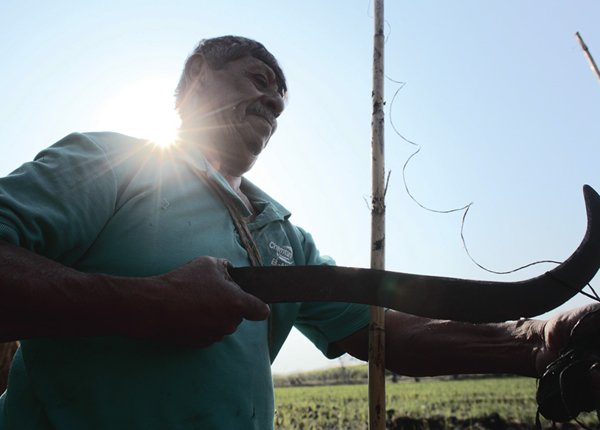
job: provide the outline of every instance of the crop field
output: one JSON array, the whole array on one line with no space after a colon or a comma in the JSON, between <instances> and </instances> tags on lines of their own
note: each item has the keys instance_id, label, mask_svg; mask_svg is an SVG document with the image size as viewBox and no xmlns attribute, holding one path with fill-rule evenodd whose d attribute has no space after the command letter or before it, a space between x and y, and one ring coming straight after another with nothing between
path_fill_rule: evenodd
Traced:
<instances>
[{"instance_id":1,"label":"crop field","mask_svg":"<svg viewBox=\"0 0 600 430\"><path fill-rule=\"evenodd\" d=\"M418 382L404 382L386 385L388 429L462 429L466 428L481 429L535 429L536 404L535 399L536 381L528 378L500 378L449 380L437 380L429 379ZM306 430L335 429L342 430L367 429L368 410L367 385L355 385L318 386L312 387L286 387L276 388L276 429L302 429ZM597 418L591 414L579 417L587 424L597 428ZM552 423L542 419L542 428L552 428ZM579 428L569 424L561 428Z\"/></svg>"}]
</instances>

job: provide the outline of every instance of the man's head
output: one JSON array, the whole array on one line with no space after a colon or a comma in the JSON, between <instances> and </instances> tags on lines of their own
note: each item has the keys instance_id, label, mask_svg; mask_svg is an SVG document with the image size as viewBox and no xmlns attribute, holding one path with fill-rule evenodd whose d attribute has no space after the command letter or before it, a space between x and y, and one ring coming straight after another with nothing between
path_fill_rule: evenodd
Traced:
<instances>
[{"instance_id":1,"label":"man's head","mask_svg":"<svg viewBox=\"0 0 600 430\"><path fill-rule=\"evenodd\" d=\"M185 98L190 88L186 75L191 73L201 64L206 64L214 70L221 69L230 61L236 60L245 56L250 56L259 59L272 69L276 75L279 92L283 98L287 92L286 79L275 57L259 42L246 38L238 36L223 36L214 38L201 40L190 56L187 59L177 87L175 91L176 101L176 107L180 112L185 102Z\"/></svg>"},{"instance_id":2,"label":"man's head","mask_svg":"<svg viewBox=\"0 0 600 430\"><path fill-rule=\"evenodd\" d=\"M202 146L206 151L207 155L214 156L236 171L227 173L240 174L250 168L276 129L276 119L282 111L287 88L284 75L273 55L269 53L263 45L253 40L235 36L225 36L217 38L203 40L188 58L176 90L176 106L182 119L182 132Z\"/></svg>"}]
</instances>

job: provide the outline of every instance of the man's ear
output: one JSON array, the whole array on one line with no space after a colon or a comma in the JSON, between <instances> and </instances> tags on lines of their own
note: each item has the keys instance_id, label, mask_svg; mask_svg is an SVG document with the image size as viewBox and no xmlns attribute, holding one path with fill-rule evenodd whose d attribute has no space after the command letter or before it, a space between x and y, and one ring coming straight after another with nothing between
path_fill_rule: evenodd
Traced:
<instances>
[{"instance_id":1,"label":"man's ear","mask_svg":"<svg viewBox=\"0 0 600 430\"><path fill-rule=\"evenodd\" d=\"M188 62L186 66L185 72L186 86L189 89L195 89L199 87L203 82L206 74L206 67L208 67L203 57L199 55L195 55Z\"/></svg>"},{"instance_id":2,"label":"man's ear","mask_svg":"<svg viewBox=\"0 0 600 430\"><path fill-rule=\"evenodd\" d=\"M186 117L191 113L197 110L198 96L199 89L201 88L205 80L207 64L202 56L196 54L187 61L184 70L183 78L185 79L185 91L181 94L177 104L177 108L182 119Z\"/></svg>"}]
</instances>

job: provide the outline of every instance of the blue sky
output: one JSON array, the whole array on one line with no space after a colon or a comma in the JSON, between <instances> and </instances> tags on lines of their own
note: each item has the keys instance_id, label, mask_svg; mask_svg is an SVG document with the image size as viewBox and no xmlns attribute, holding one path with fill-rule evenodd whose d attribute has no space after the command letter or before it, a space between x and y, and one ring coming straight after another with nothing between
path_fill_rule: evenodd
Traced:
<instances>
[{"instance_id":1,"label":"blue sky","mask_svg":"<svg viewBox=\"0 0 600 430\"><path fill-rule=\"evenodd\" d=\"M107 129L141 135L147 133L138 116L146 117L155 98L165 118L172 114L170 97L186 57L200 38L229 34L245 35L263 42L280 61L288 77L290 97L278 131L249 177L289 208L296 223L311 231L323 253L333 256L341 265L368 267L370 214L366 204L370 191L370 119L372 20L369 1L148 1L4 1L0 3L0 48L2 52L0 126L0 174L6 174L69 132ZM564 259L577 247L586 227L581 187L585 182L600 190L597 165L600 145L600 84L592 73L573 34L579 30L596 58L600 59L599 1L430 1L387 1L386 75L406 84L391 105L398 83L386 81L387 106L400 133L423 147L405 171L412 193L426 206L446 210L474 202L466 222L465 235L470 251L480 263L495 270L506 270L540 259ZM506 278L480 271L467 257L460 241L461 214L441 215L423 211L407 197L402 179L402 165L415 148L392 132L387 110L387 164L391 177L387 199L387 268L391 270L468 278L523 279L549 269L541 265ZM280 372L328 365L313 348L294 333L273 368ZM131 98L149 97L142 105Z\"/></svg>"}]
</instances>

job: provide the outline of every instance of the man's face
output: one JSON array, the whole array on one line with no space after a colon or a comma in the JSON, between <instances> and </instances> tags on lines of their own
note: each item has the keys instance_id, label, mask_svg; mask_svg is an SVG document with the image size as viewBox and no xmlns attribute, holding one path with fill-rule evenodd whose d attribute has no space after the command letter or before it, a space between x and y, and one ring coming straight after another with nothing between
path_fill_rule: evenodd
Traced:
<instances>
[{"instance_id":1,"label":"man's face","mask_svg":"<svg viewBox=\"0 0 600 430\"><path fill-rule=\"evenodd\" d=\"M214 70L204 64L200 72L200 83L196 93L196 107L192 126L201 128L196 135L207 137L207 141L199 143L205 145L210 157L214 157L228 174L240 176L250 169L276 129L277 125L276 118L283 112L284 102L279 92L275 74L271 68L261 61L253 57L247 56L227 63L222 69Z\"/></svg>"}]
</instances>

